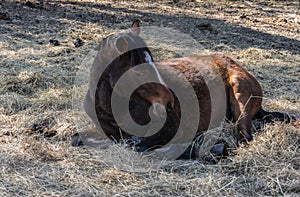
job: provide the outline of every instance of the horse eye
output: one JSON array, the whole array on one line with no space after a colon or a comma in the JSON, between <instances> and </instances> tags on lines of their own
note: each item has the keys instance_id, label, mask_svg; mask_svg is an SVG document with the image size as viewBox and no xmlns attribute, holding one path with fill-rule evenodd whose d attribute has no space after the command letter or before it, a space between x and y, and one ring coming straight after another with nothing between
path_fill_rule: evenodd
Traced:
<instances>
[{"instance_id":1,"label":"horse eye","mask_svg":"<svg viewBox=\"0 0 300 197\"><path fill-rule=\"evenodd\" d=\"M167 113L169 113L173 110L172 106L170 102L168 102L166 108Z\"/></svg>"}]
</instances>

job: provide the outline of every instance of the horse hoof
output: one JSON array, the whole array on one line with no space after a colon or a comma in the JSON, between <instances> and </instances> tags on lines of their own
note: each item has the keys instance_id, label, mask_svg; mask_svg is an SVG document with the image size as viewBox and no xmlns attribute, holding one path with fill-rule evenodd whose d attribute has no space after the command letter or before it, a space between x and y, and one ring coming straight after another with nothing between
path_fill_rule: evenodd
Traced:
<instances>
[{"instance_id":1,"label":"horse hoof","mask_svg":"<svg viewBox=\"0 0 300 197\"><path fill-rule=\"evenodd\" d=\"M211 153L217 156L227 156L229 155L226 147L224 144L217 144L213 146L211 150Z\"/></svg>"},{"instance_id":2,"label":"horse hoof","mask_svg":"<svg viewBox=\"0 0 300 197\"><path fill-rule=\"evenodd\" d=\"M186 160L199 158L199 146L195 145L197 146L194 146L190 145L185 151L185 152L181 154L181 155L178 159Z\"/></svg>"}]
</instances>

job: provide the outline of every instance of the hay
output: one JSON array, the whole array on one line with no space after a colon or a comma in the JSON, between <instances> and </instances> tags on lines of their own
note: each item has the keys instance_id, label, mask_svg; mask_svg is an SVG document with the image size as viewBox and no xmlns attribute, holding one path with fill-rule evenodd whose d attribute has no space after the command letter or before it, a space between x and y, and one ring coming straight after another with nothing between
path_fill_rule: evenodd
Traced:
<instances>
[{"instance_id":1,"label":"hay","mask_svg":"<svg viewBox=\"0 0 300 197\"><path fill-rule=\"evenodd\" d=\"M111 33L128 27L134 18L141 18L144 25L166 26L189 34L200 43L202 52L222 51L236 59L248 70L256 75L264 90L264 108L268 110L276 110L299 114L300 108L300 87L299 76L300 72L299 37L299 20L297 1L248 1L244 2L236 1L163 1L159 3L154 1L100 1L75 0L67 1L46 1L42 3L32 0L33 6L22 0L17 1L5 1L0 3L0 13L8 13L10 20L0 20L0 160L0 196L7 196L232 196L256 196L277 195L299 196L300 158L299 150L300 129L293 126L279 123L264 126L264 132L256 134L249 146L230 150L230 156L214 164L199 160L192 161L188 160L168 161L144 157L120 144L107 143L100 149L75 148L70 146L70 136L76 132L76 125L73 120L77 113L72 107L72 92L76 75L83 60L90 50L96 47L98 40ZM46 130L54 130L58 133L52 138L44 137L42 133L27 131L32 124L44 125ZM175 57L180 56L175 49L166 49L158 47L154 49L155 58ZM84 45L78 48L74 47L73 40L79 37L84 40ZM49 39L58 39L61 45L56 47L49 45ZM206 23L210 23L212 30L196 29ZM234 125L229 125L228 130L232 130Z\"/></svg>"}]
</instances>

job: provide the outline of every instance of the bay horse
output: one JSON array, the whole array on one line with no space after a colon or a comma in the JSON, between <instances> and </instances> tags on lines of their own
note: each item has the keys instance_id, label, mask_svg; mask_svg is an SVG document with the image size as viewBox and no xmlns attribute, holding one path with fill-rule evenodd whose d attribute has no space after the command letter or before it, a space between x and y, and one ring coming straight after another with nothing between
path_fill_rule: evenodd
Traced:
<instances>
[{"instance_id":1,"label":"bay horse","mask_svg":"<svg viewBox=\"0 0 300 197\"><path fill-rule=\"evenodd\" d=\"M97 49L99 51L91 69L89 89L84 101L84 109L96 125L97 128L101 128L108 137L113 140L118 142L124 139L133 140L137 140L137 150L141 152L158 148L169 142L172 137L176 134L179 124L181 116L180 104L176 95L168 86L164 81L161 73L176 81L176 76L167 68L174 68L180 75L188 80L197 94L198 103L201 116L195 137L206 131L211 120L211 110L212 106L209 90L202 75L206 74L202 72L203 65L209 66L219 71L221 75L226 94L226 118L237 123L237 128L239 132L238 143L244 143L252 140L251 121L256 118L262 119L266 122L270 122L275 118L281 121L290 121L290 116L284 113L276 112L267 112L262 109L262 89L259 83L253 75L248 72L232 59L221 53L215 53L210 55L178 58L159 61L154 63L153 58L149 49L143 39L139 36L140 30L139 20L135 20L129 30L109 36L102 41ZM135 122L141 125L146 125L152 118L148 113L150 107L155 117L165 113L167 114L165 122L160 131L150 136L144 137L137 137L121 129L114 118L111 102L112 92L117 82L125 72L139 64L146 64L150 69L156 78L156 83L147 83L140 86L136 89L130 97L129 104L129 109L131 117ZM122 97L122 91L120 91L118 96ZM131 83L137 83L133 78Z\"/></svg>"}]
</instances>

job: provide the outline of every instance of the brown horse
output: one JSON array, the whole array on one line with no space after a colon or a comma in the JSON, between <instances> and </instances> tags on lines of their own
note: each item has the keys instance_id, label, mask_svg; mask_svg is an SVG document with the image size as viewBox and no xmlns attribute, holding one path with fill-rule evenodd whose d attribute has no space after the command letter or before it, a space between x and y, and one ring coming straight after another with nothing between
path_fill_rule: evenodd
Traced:
<instances>
[{"instance_id":1,"label":"brown horse","mask_svg":"<svg viewBox=\"0 0 300 197\"><path fill-rule=\"evenodd\" d=\"M200 116L198 128L195 137L204 132L209 128L209 123L214 121L212 114L212 104L209 89L203 76L207 74L203 70L203 65L219 72L222 79L226 95L226 118L237 123L239 132L238 143L252 141L251 122L254 118L259 118L265 121L271 121L276 118L282 121L286 120L290 122L290 117L283 113L277 112L267 112L262 109L262 89L255 77L244 69L236 62L230 58L220 53L216 53L211 55L179 58L165 60L154 63L150 52L145 43L139 35L139 22L135 20L130 30L120 33L112 35L102 41L98 49L99 51L91 69L90 87L84 102L84 107L86 111L98 128L101 128L108 137L119 142L122 139L131 139L138 140L138 151L151 150L164 145L176 134L179 125L181 114L180 102L174 93L168 88L163 79L165 77L172 81L177 81L179 75L187 79L192 86L197 96L200 112ZM114 118L111 103L112 92L118 81L124 73L139 64L145 64L150 68L149 72L152 72L156 78L156 83L146 83L138 87L131 96L129 102L129 109L131 117L135 122L141 125L146 125L151 120L148 111L152 105L152 114L159 117L162 114L167 113L166 121L160 131L152 135L145 137L137 137L121 129ZM115 94L121 97L123 93L121 90ZM131 83L135 84L138 83L133 77ZM176 70L177 74L170 70L169 68Z\"/></svg>"}]
</instances>

